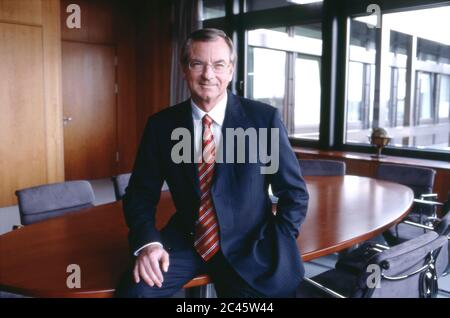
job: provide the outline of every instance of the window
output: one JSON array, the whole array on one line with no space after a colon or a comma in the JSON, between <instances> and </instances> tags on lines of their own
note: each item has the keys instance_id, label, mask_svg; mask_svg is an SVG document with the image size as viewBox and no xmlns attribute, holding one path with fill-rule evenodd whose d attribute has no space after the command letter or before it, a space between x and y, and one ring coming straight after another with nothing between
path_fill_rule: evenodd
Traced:
<instances>
[{"instance_id":1,"label":"window","mask_svg":"<svg viewBox=\"0 0 450 318\"><path fill-rule=\"evenodd\" d=\"M245 1L246 5L246 12L253 11L263 10L276 8L289 6L307 4L317 2L323 2L320 0L247 0Z\"/></svg>"},{"instance_id":2,"label":"window","mask_svg":"<svg viewBox=\"0 0 450 318\"><path fill-rule=\"evenodd\" d=\"M267 103L278 108L291 137L315 140L319 140L320 108L321 95L320 76L321 55L322 49L321 28L320 23L302 26L282 27L270 29L256 29L248 32L248 42L246 90L247 97Z\"/></svg>"},{"instance_id":3,"label":"window","mask_svg":"<svg viewBox=\"0 0 450 318\"><path fill-rule=\"evenodd\" d=\"M292 135L294 137L309 139L319 139L320 109L320 96L321 92L320 83L320 58L298 55L295 67L295 93L294 116L294 131Z\"/></svg>"},{"instance_id":4,"label":"window","mask_svg":"<svg viewBox=\"0 0 450 318\"><path fill-rule=\"evenodd\" d=\"M433 85L432 80L432 74L424 72L417 72L417 82L416 87L417 91L416 98L417 103L416 104L416 110L418 113L417 120L417 124L430 123L433 117L432 114L433 109L432 90Z\"/></svg>"},{"instance_id":5,"label":"window","mask_svg":"<svg viewBox=\"0 0 450 318\"><path fill-rule=\"evenodd\" d=\"M265 10L274 8L287 6L294 5L292 2L283 0L247 0L246 3L246 10L247 12L252 11Z\"/></svg>"},{"instance_id":6,"label":"window","mask_svg":"<svg viewBox=\"0 0 450 318\"><path fill-rule=\"evenodd\" d=\"M450 76L448 75L442 75L440 78L440 83L439 100L438 104L439 109L438 114L439 112L439 122L449 122L450 114Z\"/></svg>"},{"instance_id":7,"label":"window","mask_svg":"<svg viewBox=\"0 0 450 318\"><path fill-rule=\"evenodd\" d=\"M376 56L375 41L376 35L374 29L370 29L365 23L356 20L352 20L351 29L348 70L347 105L347 110L346 114L347 120L347 142L359 143L367 141L370 127L372 126L375 82L375 62Z\"/></svg>"},{"instance_id":8,"label":"window","mask_svg":"<svg viewBox=\"0 0 450 318\"><path fill-rule=\"evenodd\" d=\"M392 138L391 147L405 147L419 149L429 149L450 150L449 100L450 56L450 35L447 31L446 24L450 15L450 6L436 8L383 14L381 29L372 28L368 17L355 17L350 20L350 41L348 50L346 120L345 143L350 144L369 144L368 136L372 128L384 127Z\"/></svg>"},{"instance_id":9,"label":"window","mask_svg":"<svg viewBox=\"0 0 450 318\"><path fill-rule=\"evenodd\" d=\"M286 81L285 77L286 53L281 51L254 47L250 47L248 52L249 58L248 72L247 76L248 94L249 98L270 104L278 108L281 114L284 114L285 96L285 85Z\"/></svg>"},{"instance_id":10,"label":"window","mask_svg":"<svg viewBox=\"0 0 450 318\"><path fill-rule=\"evenodd\" d=\"M217 18L224 17L226 13L225 6L225 1L223 0L202 0L204 1L200 1L201 10L200 8L201 16L201 20L204 20Z\"/></svg>"},{"instance_id":11,"label":"window","mask_svg":"<svg viewBox=\"0 0 450 318\"><path fill-rule=\"evenodd\" d=\"M406 80L407 53L409 42L409 37L402 33L392 30L390 30L388 60L386 85L384 87L387 93L387 116L382 125L386 127L402 127L408 121L405 117ZM401 143L402 140L394 138L392 144L397 143Z\"/></svg>"},{"instance_id":12,"label":"window","mask_svg":"<svg viewBox=\"0 0 450 318\"><path fill-rule=\"evenodd\" d=\"M357 1L346 2L342 11L337 9L336 1L270 0L203 0L204 26L226 29L235 41L238 54L238 60L231 90L240 95L270 104L277 108L287 128L290 139L295 145L313 147L320 145L324 149L370 151L369 136L374 127L384 127L392 139L385 152L389 154L444 160L450 151L450 35L448 31L449 5L434 7L424 0L409 4L382 0L379 7L383 10L380 29L376 27L376 15L368 15ZM322 43L326 51L325 69L322 63ZM322 38L322 22L327 29ZM329 21L322 21L323 17L330 17ZM422 4L425 9L417 9ZM225 15L225 2L228 10ZM345 34L348 43L342 38Z\"/></svg>"},{"instance_id":13,"label":"window","mask_svg":"<svg viewBox=\"0 0 450 318\"><path fill-rule=\"evenodd\" d=\"M402 127L404 124L405 109L406 85L406 68L392 67L391 70L390 92L389 103L389 127Z\"/></svg>"}]
</instances>

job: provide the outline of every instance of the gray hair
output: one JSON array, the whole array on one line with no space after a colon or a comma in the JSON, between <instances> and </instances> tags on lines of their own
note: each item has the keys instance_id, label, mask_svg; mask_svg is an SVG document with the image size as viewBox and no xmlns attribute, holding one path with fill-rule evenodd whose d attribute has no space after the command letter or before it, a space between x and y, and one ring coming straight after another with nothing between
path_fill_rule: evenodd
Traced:
<instances>
[{"instance_id":1,"label":"gray hair","mask_svg":"<svg viewBox=\"0 0 450 318\"><path fill-rule=\"evenodd\" d=\"M195 31L191 33L184 43L182 49L181 48L180 62L182 66L188 65L190 56L189 57L191 47L194 42L210 42L215 41L220 38L224 39L230 50L230 62L235 66L236 59L236 55L234 45L232 41L222 30L211 28L200 29Z\"/></svg>"}]
</instances>

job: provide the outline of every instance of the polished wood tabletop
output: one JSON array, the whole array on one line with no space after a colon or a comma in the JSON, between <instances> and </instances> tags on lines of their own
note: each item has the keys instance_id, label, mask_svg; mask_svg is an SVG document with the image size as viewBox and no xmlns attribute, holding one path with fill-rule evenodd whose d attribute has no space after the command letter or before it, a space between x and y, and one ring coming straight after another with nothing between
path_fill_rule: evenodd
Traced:
<instances>
[{"instance_id":1,"label":"polished wood tabletop","mask_svg":"<svg viewBox=\"0 0 450 318\"><path fill-rule=\"evenodd\" d=\"M129 264L127 236L127 228L124 221L121 203L117 202L98 206L75 213L27 226L0 236L0 289L32 296L49 297L111 297L121 275ZM406 215L413 201L413 191L402 185L364 177L346 176L344 177L306 177L310 200L306 219L300 230L300 235L297 241L303 260L306 261L344 249L362 241L372 238L400 220ZM162 228L173 214L174 208L169 192L163 192L158 206L157 227ZM81 288L68 289L66 281L72 272L67 271L69 264L78 264L81 270Z\"/></svg>"}]
</instances>

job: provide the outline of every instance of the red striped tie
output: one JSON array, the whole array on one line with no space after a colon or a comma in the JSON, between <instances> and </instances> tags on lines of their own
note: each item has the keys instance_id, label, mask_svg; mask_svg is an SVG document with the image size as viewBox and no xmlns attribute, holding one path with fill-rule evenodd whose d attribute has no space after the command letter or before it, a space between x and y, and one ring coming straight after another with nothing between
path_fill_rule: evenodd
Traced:
<instances>
[{"instance_id":1,"label":"red striped tie","mask_svg":"<svg viewBox=\"0 0 450 318\"><path fill-rule=\"evenodd\" d=\"M215 159L215 144L211 128L212 120L207 114L203 118L202 158L199 164L199 179L201 199L200 201L199 218L196 223L195 230L195 241L194 245L197 251L206 262L219 250L219 229L215 210L210 191L214 173Z\"/></svg>"}]
</instances>

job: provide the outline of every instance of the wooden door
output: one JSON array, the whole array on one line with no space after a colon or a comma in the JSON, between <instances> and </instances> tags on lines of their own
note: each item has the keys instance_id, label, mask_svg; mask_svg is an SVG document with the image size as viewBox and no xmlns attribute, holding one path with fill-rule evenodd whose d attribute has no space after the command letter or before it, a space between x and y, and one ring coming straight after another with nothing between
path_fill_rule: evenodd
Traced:
<instances>
[{"instance_id":1,"label":"wooden door","mask_svg":"<svg viewBox=\"0 0 450 318\"><path fill-rule=\"evenodd\" d=\"M117 173L117 122L116 89L115 50L115 46L63 41L62 46L63 107L64 115L64 140L65 174L66 180L85 179L92 179L109 177Z\"/></svg>"}]
</instances>

